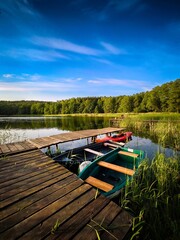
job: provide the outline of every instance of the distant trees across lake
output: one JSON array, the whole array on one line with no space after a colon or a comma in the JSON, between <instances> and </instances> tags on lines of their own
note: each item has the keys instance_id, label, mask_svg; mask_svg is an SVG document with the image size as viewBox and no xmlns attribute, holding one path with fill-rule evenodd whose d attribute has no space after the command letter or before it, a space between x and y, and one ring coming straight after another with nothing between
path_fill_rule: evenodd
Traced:
<instances>
[{"instance_id":1,"label":"distant trees across lake","mask_svg":"<svg viewBox=\"0 0 180 240\"><path fill-rule=\"evenodd\" d=\"M65 100L61 100L56 102L30 101L0 101L0 115L27 115L31 114L35 115L39 115L46 114L44 115L58 114L91 113L120 113L133 112L137 113L142 112L180 112L180 79L156 87L150 91L135 94L131 96L127 96L107 97L95 97L73 98Z\"/></svg>"}]
</instances>

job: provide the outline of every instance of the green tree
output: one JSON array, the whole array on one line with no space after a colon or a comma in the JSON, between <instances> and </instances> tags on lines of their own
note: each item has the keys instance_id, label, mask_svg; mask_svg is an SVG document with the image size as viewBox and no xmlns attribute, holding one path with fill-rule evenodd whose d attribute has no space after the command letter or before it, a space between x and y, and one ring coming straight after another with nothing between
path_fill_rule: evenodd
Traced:
<instances>
[{"instance_id":1,"label":"green tree","mask_svg":"<svg viewBox=\"0 0 180 240\"><path fill-rule=\"evenodd\" d=\"M159 95L157 91L152 91L148 93L148 96L146 106L149 112L150 111L156 111L156 112L160 111L160 104L161 106L160 101Z\"/></svg>"},{"instance_id":2,"label":"green tree","mask_svg":"<svg viewBox=\"0 0 180 240\"><path fill-rule=\"evenodd\" d=\"M132 112L133 110L133 97L129 96L124 96L121 101L120 111L123 112Z\"/></svg>"},{"instance_id":3,"label":"green tree","mask_svg":"<svg viewBox=\"0 0 180 240\"><path fill-rule=\"evenodd\" d=\"M180 110L180 79L177 79L176 81L172 83L169 91L169 95L168 106L169 104L168 110L171 112L178 112L179 114Z\"/></svg>"}]
</instances>

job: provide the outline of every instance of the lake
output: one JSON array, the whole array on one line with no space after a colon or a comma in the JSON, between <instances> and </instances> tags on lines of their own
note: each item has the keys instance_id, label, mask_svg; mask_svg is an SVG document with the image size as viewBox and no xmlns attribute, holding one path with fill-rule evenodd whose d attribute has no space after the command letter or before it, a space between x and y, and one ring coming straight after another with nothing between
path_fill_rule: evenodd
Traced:
<instances>
[{"instance_id":1,"label":"lake","mask_svg":"<svg viewBox=\"0 0 180 240\"><path fill-rule=\"evenodd\" d=\"M58 117L0 117L0 142L1 144L5 143L21 141L28 139L30 139L49 136L65 132L80 130L101 128L109 126L109 117L96 117L80 116L76 117L68 116L60 116ZM177 153L171 149L162 147L155 142L151 139L147 137L142 136L133 134L132 141L131 141L125 145L128 147L144 150L146 153L147 157L151 159L155 156L157 152L163 152L167 157L172 156ZM82 140L74 142L66 143L61 146L61 151L65 151L65 150L83 145L87 141ZM130 129L125 129L128 131Z\"/></svg>"}]
</instances>

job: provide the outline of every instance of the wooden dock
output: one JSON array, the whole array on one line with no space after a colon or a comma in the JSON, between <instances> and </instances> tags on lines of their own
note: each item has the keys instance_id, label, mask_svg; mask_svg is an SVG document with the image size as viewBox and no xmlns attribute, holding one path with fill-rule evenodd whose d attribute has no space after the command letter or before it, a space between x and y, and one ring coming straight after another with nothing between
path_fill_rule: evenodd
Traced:
<instances>
[{"instance_id":1,"label":"wooden dock","mask_svg":"<svg viewBox=\"0 0 180 240\"><path fill-rule=\"evenodd\" d=\"M83 130L79 131L75 131L53 135L48 137L44 137L32 139L28 139L27 141L19 142L0 145L0 156L4 156L11 155L15 154L19 152L24 152L29 151L35 149L40 149L48 147L62 143L71 141L89 138L93 138L97 136L97 135L110 133L122 131L125 129L123 128L117 128L107 127L109 128L95 129Z\"/></svg>"},{"instance_id":2,"label":"wooden dock","mask_svg":"<svg viewBox=\"0 0 180 240\"><path fill-rule=\"evenodd\" d=\"M17 239L32 240L49 239L77 239L97 239L96 229L102 239L123 239L130 228L131 216L116 204L100 194L88 184L81 180L74 174L47 156L38 149L31 149L27 140L23 143L27 145L27 151L12 153L6 156L2 155L0 159L0 239L4 240Z\"/></svg>"}]
</instances>

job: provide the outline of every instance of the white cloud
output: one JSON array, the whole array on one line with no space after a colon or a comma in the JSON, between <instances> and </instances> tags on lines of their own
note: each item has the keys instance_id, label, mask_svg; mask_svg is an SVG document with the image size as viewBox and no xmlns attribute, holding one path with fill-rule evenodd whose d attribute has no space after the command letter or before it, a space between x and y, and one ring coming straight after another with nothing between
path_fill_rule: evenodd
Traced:
<instances>
[{"instance_id":1,"label":"white cloud","mask_svg":"<svg viewBox=\"0 0 180 240\"><path fill-rule=\"evenodd\" d=\"M100 42L100 43L108 52L113 54L116 55L122 54L125 53L124 51L119 49L119 48L116 47L111 44L104 42Z\"/></svg>"},{"instance_id":2,"label":"white cloud","mask_svg":"<svg viewBox=\"0 0 180 240\"><path fill-rule=\"evenodd\" d=\"M13 74L8 74L10 73L6 74L1 75L5 78L11 78L15 75Z\"/></svg>"},{"instance_id":3,"label":"white cloud","mask_svg":"<svg viewBox=\"0 0 180 240\"><path fill-rule=\"evenodd\" d=\"M99 80L88 80L88 83L97 84L101 84L101 81Z\"/></svg>"},{"instance_id":4,"label":"white cloud","mask_svg":"<svg viewBox=\"0 0 180 240\"><path fill-rule=\"evenodd\" d=\"M52 92L66 92L73 91L82 86L77 85L76 82L80 80L75 79L75 81L66 81L66 79L57 78L43 76L36 74L31 75L29 74L24 74L24 73L20 75L19 76L14 74L14 78L10 80L12 81L10 82L5 82L2 78L2 81L0 78L0 91L13 92L11 91L15 92L19 91L20 92L27 93L31 91L36 92L45 92L43 91Z\"/></svg>"},{"instance_id":5,"label":"white cloud","mask_svg":"<svg viewBox=\"0 0 180 240\"><path fill-rule=\"evenodd\" d=\"M103 86L107 86L111 87L115 86L120 87L120 86L124 87L137 89L137 87L141 88L141 90L148 89L150 89L151 88L148 83L140 80L126 79L107 78L96 78L98 79L94 79L88 80L88 83L93 84L97 84Z\"/></svg>"},{"instance_id":6,"label":"white cloud","mask_svg":"<svg viewBox=\"0 0 180 240\"><path fill-rule=\"evenodd\" d=\"M104 64L111 65L115 65L110 61L105 59L95 58L94 59L96 61Z\"/></svg>"},{"instance_id":7,"label":"white cloud","mask_svg":"<svg viewBox=\"0 0 180 240\"><path fill-rule=\"evenodd\" d=\"M96 49L88 47L81 45L76 44L65 40L63 39L58 38L39 37L35 36L37 37L33 37L31 40L32 43L37 45L40 46L44 46L49 48L63 50L63 51L67 51L75 53L83 54L84 55L88 55L97 56L102 54L102 52Z\"/></svg>"},{"instance_id":8,"label":"white cloud","mask_svg":"<svg viewBox=\"0 0 180 240\"><path fill-rule=\"evenodd\" d=\"M8 56L14 58L22 58L27 60L38 61L56 61L58 59L69 59L68 57L62 54L55 51L38 50L36 49L28 49L24 48L20 49L16 48L18 49L11 49L7 51L2 52L1 55Z\"/></svg>"}]
</instances>

